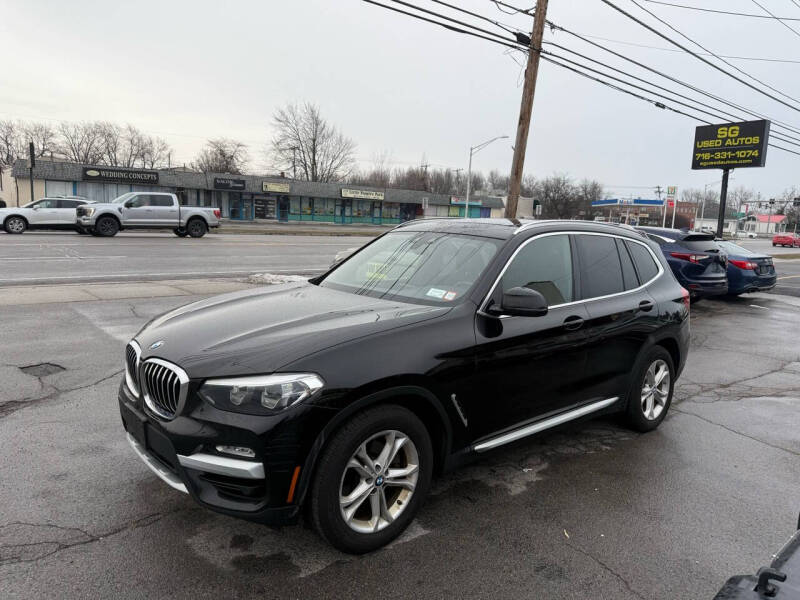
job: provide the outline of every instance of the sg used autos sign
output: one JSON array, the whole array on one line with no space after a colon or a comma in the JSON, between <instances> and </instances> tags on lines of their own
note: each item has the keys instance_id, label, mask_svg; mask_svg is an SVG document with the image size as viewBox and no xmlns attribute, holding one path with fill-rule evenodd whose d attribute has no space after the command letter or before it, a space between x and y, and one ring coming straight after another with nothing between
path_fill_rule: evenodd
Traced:
<instances>
[{"instance_id":1,"label":"sg used autos sign","mask_svg":"<svg viewBox=\"0 0 800 600\"><path fill-rule=\"evenodd\" d=\"M752 121L703 126L697 126L694 143L692 169L703 169L720 168L725 169L749 167L763 167L765 163L770 124L767 120Z\"/></svg>"}]
</instances>

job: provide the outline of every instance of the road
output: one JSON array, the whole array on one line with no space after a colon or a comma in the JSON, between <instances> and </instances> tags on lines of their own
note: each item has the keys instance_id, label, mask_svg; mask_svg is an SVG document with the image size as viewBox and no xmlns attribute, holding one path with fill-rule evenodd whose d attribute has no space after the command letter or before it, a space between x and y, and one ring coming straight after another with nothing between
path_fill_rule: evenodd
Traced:
<instances>
[{"instance_id":1,"label":"road","mask_svg":"<svg viewBox=\"0 0 800 600\"><path fill-rule=\"evenodd\" d=\"M18 237L0 233L0 286L107 281L181 279L205 277L232 277L264 272L315 273L325 269L339 250L363 244L374 239L370 237L329 237L319 236L210 234L200 239L178 238L170 233L122 233L113 238L84 237L70 232L28 232Z\"/></svg>"},{"instance_id":2,"label":"road","mask_svg":"<svg viewBox=\"0 0 800 600\"><path fill-rule=\"evenodd\" d=\"M767 563L794 528L800 504L800 365L798 299L774 294L759 294L732 301L703 301L692 308L692 355L676 391L675 405L658 431L640 436L607 419L574 425L499 451L437 481L416 522L401 539L386 549L359 558L334 552L305 527L271 528L232 519L198 508L188 498L163 484L135 457L125 441L116 404L125 342L150 318L200 295L3 306L0 344L0 447L4 448L0 472L0 588L1 598L324 598L385 596L425 598L710 598L729 575L753 571ZM21 368L45 362L54 364L52 375ZM243 288L252 284L230 280L225 286ZM216 250L215 240L200 248Z\"/></svg>"}]
</instances>

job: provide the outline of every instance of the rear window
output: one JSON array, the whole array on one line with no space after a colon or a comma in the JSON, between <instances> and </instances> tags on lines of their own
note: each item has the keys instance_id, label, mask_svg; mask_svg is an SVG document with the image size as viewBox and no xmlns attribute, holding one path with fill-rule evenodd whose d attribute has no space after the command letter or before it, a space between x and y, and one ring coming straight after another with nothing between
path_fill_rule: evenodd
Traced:
<instances>
[{"instance_id":1,"label":"rear window","mask_svg":"<svg viewBox=\"0 0 800 600\"><path fill-rule=\"evenodd\" d=\"M626 245L630 253L638 272L640 281L644 283L648 282L658 274L659 268L649 250L641 244L629 241L626 241Z\"/></svg>"},{"instance_id":2,"label":"rear window","mask_svg":"<svg viewBox=\"0 0 800 600\"><path fill-rule=\"evenodd\" d=\"M693 236L682 240L677 240L676 243L682 247L695 251L706 252L719 252L719 248L713 238L711 237L704 239L695 239Z\"/></svg>"},{"instance_id":3,"label":"rear window","mask_svg":"<svg viewBox=\"0 0 800 600\"><path fill-rule=\"evenodd\" d=\"M625 290L620 259L614 237L591 235L577 235L576 240L580 262L581 298L586 299L614 294Z\"/></svg>"},{"instance_id":4,"label":"rear window","mask_svg":"<svg viewBox=\"0 0 800 600\"><path fill-rule=\"evenodd\" d=\"M736 256L756 256L757 254L748 249L728 241L715 242L720 248L728 254Z\"/></svg>"},{"instance_id":5,"label":"rear window","mask_svg":"<svg viewBox=\"0 0 800 600\"><path fill-rule=\"evenodd\" d=\"M625 290L629 290L638 287L639 284L634 266L631 258L622 239L617 238L616 242L622 268L623 279Z\"/></svg>"}]
</instances>

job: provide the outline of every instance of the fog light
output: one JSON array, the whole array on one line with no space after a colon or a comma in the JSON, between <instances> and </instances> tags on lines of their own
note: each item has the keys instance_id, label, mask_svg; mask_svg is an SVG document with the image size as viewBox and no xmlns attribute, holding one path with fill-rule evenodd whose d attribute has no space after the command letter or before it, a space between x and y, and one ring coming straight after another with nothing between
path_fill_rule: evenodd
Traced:
<instances>
[{"instance_id":1,"label":"fog light","mask_svg":"<svg viewBox=\"0 0 800 600\"><path fill-rule=\"evenodd\" d=\"M229 454L242 457L251 458L255 458L255 452L251 449L247 447L235 446L219 445L216 446L216 450L221 453Z\"/></svg>"}]
</instances>

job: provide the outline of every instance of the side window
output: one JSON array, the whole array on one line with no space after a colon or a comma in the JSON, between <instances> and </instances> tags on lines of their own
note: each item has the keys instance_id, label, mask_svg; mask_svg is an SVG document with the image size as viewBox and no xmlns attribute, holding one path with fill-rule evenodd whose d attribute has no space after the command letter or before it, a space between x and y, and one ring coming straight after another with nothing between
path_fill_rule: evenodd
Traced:
<instances>
[{"instance_id":1,"label":"side window","mask_svg":"<svg viewBox=\"0 0 800 600\"><path fill-rule=\"evenodd\" d=\"M170 207L174 205L174 202L171 196L161 195L150 195L150 206L166 207Z\"/></svg>"},{"instance_id":2,"label":"side window","mask_svg":"<svg viewBox=\"0 0 800 600\"><path fill-rule=\"evenodd\" d=\"M524 246L514 258L503 275L501 284L503 293L515 287L525 287L541 292L550 307L574 301L572 259L568 235L554 235L535 239Z\"/></svg>"},{"instance_id":3,"label":"side window","mask_svg":"<svg viewBox=\"0 0 800 600\"><path fill-rule=\"evenodd\" d=\"M149 196L145 194L138 194L129 199L126 204L130 208L138 208L146 206L149 206Z\"/></svg>"},{"instance_id":4,"label":"side window","mask_svg":"<svg viewBox=\"0 0 800 600\"><path fill-rule=\"evenodd\" d=\"M622 267L623 281L625 290L630 290L640 286L633 263L623 240L619 238L616 238L617 249L619 254L620 262Z\"/></svg>"},{"instance_id":5,"label":"side window","mask_svg":"<svg viewBox=\"0 0 800 600\"><path fill-rule=\"evenodd\" d=\"M583 299L588 299L618 293L624 291L623 275L615 238L602 235L584 235L575 235L580 263L581 294Z\"/></svg>"},{"instance_id":6,"label":"side window","mask_svg":"<svg viewBox=\"0 0 800 600\"><path fill-rule=\"evenodd\" d=\"M44 209L49 209L57 207L57 199L44 199L35 205L37 208Z\"/></svg>"},{"instance_id":7,"label":"side window","mask_svg":"<svg viewBox=\"0 0 800 600\"><path fill-rule=\"evenodd\" d=\"M81 203L77 201L73 200L57 200L57 208L68 209L73 209L77 207Z\"/></svg>"},{"instance_id":8,"label":"side window","mask_svg":"<svg viewBox=\"0 0 800 600\"><path fill-rule=\"evenodd\" d=\"M648 249L641 244L628 241L626 243L639 275L642 284L648 282L658 274L659 268Z\"/></svg>"}]
</instances>

